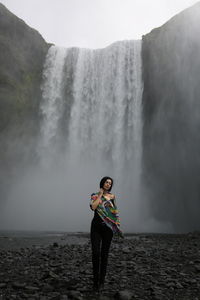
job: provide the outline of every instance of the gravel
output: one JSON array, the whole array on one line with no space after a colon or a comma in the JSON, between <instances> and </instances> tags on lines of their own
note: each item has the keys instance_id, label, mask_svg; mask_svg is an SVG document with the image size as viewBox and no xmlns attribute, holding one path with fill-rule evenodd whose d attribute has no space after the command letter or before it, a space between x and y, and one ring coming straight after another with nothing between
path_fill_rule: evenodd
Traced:
<instances>
[{"instance_id":1,"label":"gravel","mask_svg":"<svg viewBox=\"0 0 200 300\"><path fill-rule=\"evenodd\" d=\"M37 245L31 245L21 241L20 246L11 248L6 246L2 247L0 242L0 300L25 299L34 300L61 300L74 299L81 300L98 299L102 300L111 299L135 299L148 300L152 299L165 300L200 300L200 233L190 233L188 234L141 234L125 236L125 239L114 239L111 246L109 257L107 276L104 291L100 294L96 294L92 292L92 275L91 248L89 236L76 235L76 239L80 238L82 242L73 243L75 239L70 240L66 238L61 240L56 239L50 243L38 242ZM4 236L4 244L6 240Z\"/></svg>"}]
</instances>

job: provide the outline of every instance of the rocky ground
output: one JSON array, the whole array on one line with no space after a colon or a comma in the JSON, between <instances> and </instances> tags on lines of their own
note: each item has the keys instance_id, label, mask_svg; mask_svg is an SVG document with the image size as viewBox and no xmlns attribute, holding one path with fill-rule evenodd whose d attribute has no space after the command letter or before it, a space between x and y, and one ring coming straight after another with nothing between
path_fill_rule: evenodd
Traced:
<instances>
[{"instance_id":1,"label":"rocky ground","mask_svg":"<svg viewBox=\"0 0 200 300\"><path fill-rule=\"evenodd\" d=\"M94 294L91 289L92 283L92 271L90 242L88 236L78 235L71 239L61 238L49 239L45 244L40 237L40 243L34 239L28 243L22 243L23 238L18 238L14 241L5 237L0 237L0 299L27 299L31 300L38 299L42 300L93 299L99 299L103 300L110 299L137 299L146 300L155 299L192 300L200 300L200 233L191 233L179 235L157 234L143 234L126 236L124 240L113 240L110 252L107 278L104 291L100 294Z\"/></svg>"}]
</instances>

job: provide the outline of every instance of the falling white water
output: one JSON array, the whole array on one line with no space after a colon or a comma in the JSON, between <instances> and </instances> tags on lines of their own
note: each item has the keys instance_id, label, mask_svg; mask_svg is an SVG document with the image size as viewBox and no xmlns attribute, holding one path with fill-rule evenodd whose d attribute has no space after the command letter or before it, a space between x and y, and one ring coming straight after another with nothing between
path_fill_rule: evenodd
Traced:
<instances>
[{"instance_id":1,"label":"falling white water","mask_svg":"<svg viewBox=\"0 0 200 300\"><path fill-rule=\"evenodd\" d=\"M63 106L63 78L64 64L67 51L66 49L53 46L49 49L44 66L43 79L42 92L43 100L41 104L41 111L43 119L41 129L41 138L39 148L40 156L44 157L43 158L43 162L50 159L53 154L53 152L57 147L56 142L56 136L58 133L58 124L59 120L62 116Z\"/></svg>"},{"instance_id":2,"label":"falling white water","mask_svg":"<svg viewBox=\"0 0 200 300\"><path fill-rule=\"evenodd\" d=\"M74 101L72 106L69 127L68 143L69 147L67 152L67 156L72 164L83 161L86 163L93 162L97 167L103 165L103 169L107 171L110 170L110 174L114 172L115 176L120 179L119 174L125 175L127 168L130 168L132 176L134 172L134 181L139 180L141 165L141 137L142 133L141 114L142 81L141 78L141 41L125 41L116 43L105 49L97 50L79 49L73 88L74 92Z\"/></svg>"},{"instance_id":3,"label":"falling white water","mask_svg":"<svg viewBox=\"0 0 200 300\"><path fill-rule=\"evenodd\" d=\"M93 50L76 48L64 49L53 46L49 50L44 68L43 99L41 106L42 115L41 136L38 148L41 162L45 161L51 171L51 176L55 176L53 181L59 180L59 186L56 196L57 209L62 212L64 207L66 213L65 218L69 220L68 225L73 223L73 217L77 212L77 208L82 207L81 219L88 210L87 204L83 204L83 200L91 193L98 190L100 178L107 175L114 178L115 185L113 191L119 199L125 199L118 203L122 219L126 219L124 227L129 231L140 230L136 225L139 217L141 158L142 151L141 140L142 136L141 103L143 86L141 76L141 41L122 41L114 44L104 49ZM55 158L60 159L61 164L55 167ZM62 200L59 201L59 194L62 189ZM63 200L65 192L68 200ZM75 230L79 229L75 226L71 226ZM60 186L62 180L64 187ZM81 225L83 229L89 229Z\"/></svg>"}]
</instances>

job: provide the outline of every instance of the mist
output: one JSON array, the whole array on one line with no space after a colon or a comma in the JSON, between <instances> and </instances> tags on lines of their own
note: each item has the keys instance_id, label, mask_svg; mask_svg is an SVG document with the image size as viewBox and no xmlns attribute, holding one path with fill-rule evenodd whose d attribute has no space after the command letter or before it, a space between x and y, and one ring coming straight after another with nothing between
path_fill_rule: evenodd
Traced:
<instances>
[{"instance_id":1,"label":"mist","mask_svg":"<svg viewBox=\"0 0 200 300\"><path fill-rule=\"evenodd\" d=\"M7 197L1 205L1 211L0 226L1 230L31 230L79 232L88 232L93 214L89 207L90 194L99 190L99 183L101 178L106 175L114 177L114 185L112 191L116 196L117 205L120 212L121 224L121 228L126 232L173 232L171 225L167 222L159 222L150 215L150 211L147 200L141 197L141 190L139 194L138 187L131 188L131 183L134 184L134 180L138 180L129 172L125 172L123 181L115 174L106 167L110 160L104 160L100 167L100 163L91 162L75 164L71 165L68 171L62 161L58 162L58 158L52 167L46 167L40 165L24 166L23 170L18 169L15 178L9 187L9 191L6 191Z\"/></svg>"}]
</instances>

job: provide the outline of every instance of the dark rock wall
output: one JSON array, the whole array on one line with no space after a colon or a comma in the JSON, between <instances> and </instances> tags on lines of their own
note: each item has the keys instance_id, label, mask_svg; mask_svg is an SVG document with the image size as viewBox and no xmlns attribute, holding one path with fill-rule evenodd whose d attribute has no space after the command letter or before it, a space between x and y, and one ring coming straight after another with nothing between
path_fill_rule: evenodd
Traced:
<instances>
[{"instance_id":1,"label":"dark rock wall","mask_svg":"<svg viewBox=\"0 0 200 300\"><path fill-rule=\"evenodd\" d=\"M173 225L175 230L191 230L200 228L200 220L199 216L200 200L200 99L200 3L199 3L177 15L161 27L154 30L143 37L143 46L142 50L144 90L143 99L144 132L143 141L143 173L144 185L146 186L147 198L150 202L151 213L158 219L164 221L170 221Z\"/></svg>"},{"instance_id":2,"label":"dark rock wall","mask_svg":"<svg viewBox=\"0 0 200 300\"><path fill-rule=\"evenodd\" d=\"M40 87L42 70L44 59L48 49L48 45L37 31L27 26L25 23L10 12L0 3L0 86L0 131L7 127L10 123L22 121L24 117L29 120L33 118L38 110L38 104L40 96Z\"/></svg>"},{"instance_id":3,"label":"dark rock wall","mask_svg":"<svg viewBox=\"0 0 200 300\"><path fill-rule=\"evenodd\" d=\"M37 135L38 129L38 120L39 104L41 97L41 92L40 87L42 76L43 65L49 46L37 31L29 27L20 19L7 10L6 7L0 4L0 146L0 162L1 166L0 175L0 192L2 193L2 186L9 185L11 174L23 161L30 160L34 152L32 140Z\"/></svg>"}]
</instances>

